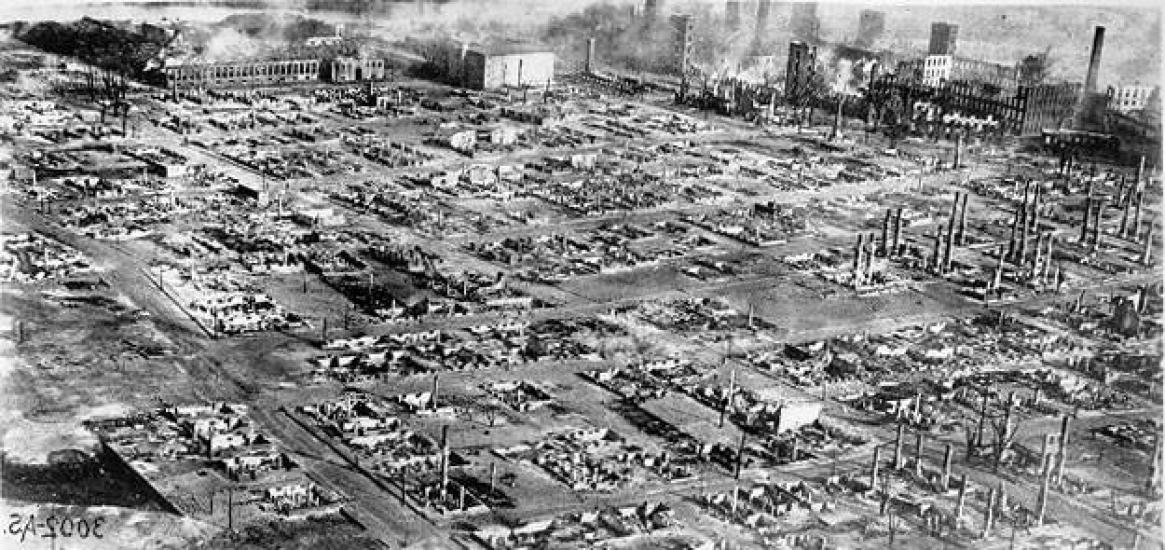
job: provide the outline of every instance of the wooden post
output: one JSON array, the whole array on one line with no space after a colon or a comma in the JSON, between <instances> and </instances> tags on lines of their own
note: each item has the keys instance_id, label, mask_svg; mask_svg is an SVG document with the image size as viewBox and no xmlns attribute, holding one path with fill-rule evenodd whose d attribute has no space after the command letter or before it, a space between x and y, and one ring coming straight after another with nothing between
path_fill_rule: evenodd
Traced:
<instances>
[{"instance_id":1,"label":"wooden post","mask_svg":"<svg viewBox=\"0 0 1165 550\"><path fill-rule=\"evenodd\" d=\"M975 443L975 447L978 449L982 449L984 442L984 432L988 405L989 395L985 392L982 397L982 401L980 410L980 414L977 425L977 429Z\"/></svg>"},{"instance_id":2,"label":"wooden post","mask_svg":"<svg viewBox=\"0 0 1165 550\"><path fill-rule=\"evenodd\" d=\"M952 248L955 239L956 225L958 214L958 207L962 193L956 193L952 204L950 216L948 224L946 241L944 245L944 250L943 259L941 263L940 273L945 273L949 271L951 267L952 257L951 259Z\"/></svg>"},{"instance_id":3,"label":"wooden post","mask_svg":"<svg viewBox=\"0 0 1165 550\"><path fill-rule=\"evenodd\" d=\"M489 488L489 498L491 498L495 490L496 474L496 463L491 463L490 467Z\"/></svg>"},{"instance_id":4,"label":"wooden post","mask_svg":"<svg viewBox=\"0 0 1165 550\"><path fill-rule=\"evenodd\" d=\"M966 494L968 483L966 473L963 473L961 477L961 482L956 505L955 516L956 527L962 519L965 508L966 498Z\"/></svg>"},{"instance_id":5,"label":"wooden post","mask_svg":"<svg viewBox=\"0 0 1165 550\"><path fill-rule=\"evenodd\" d=\"M730 372L730 382L726 396L723 401L719 419L719 427L724 428L725 418L733 399L733 395L735 391L735 384L736 372L734 367ZM725 360L726 363L727 358Z\"/></svg>"},{"instance_id":6,"label":"wooden post","mask_svg":"<svg viewBox=\"0 0 1165 550\"><path fill-rule=\"evenodd\" d=\"M953 445L949 443L946 445L943 463L943 468L941 478L941 485L944 491L948 490L950 481L952 460L953 456Z\"/></svg>"},{"instance_id":7,"label":"wooden post","mask_svg":"<svg viewBox=\"0 0 1165 550\"><path fill-rule=\"evenodd\" d=\"M904 424L898 424L897 434L895 442L894 459L894 469L899 471L902 467L902 453L904 433L905 428Z\"/></svg>"},{"instance_id":8,"label":"wooden post","mask_svg":"<svg viewBox=\"0 0 1165 550\"><path fill-rule=\"evenodd\" d=\"M984 512L984 523L981 538L986 539L989 535L992 528L994 513L994 505L996 493L995 489L991 488L988 493L987 502Z\"/></svg>"},{"instance_id":9,"label":"wooden post","mask_svg":"<svg viewBox=\"0 0 1165 550\"><path fill-rule=\"evenodd\" d=\"M441 471L441 479L440 496L443 503L446 499L447 493L449 462L448 425L442 426L441 451L440 469Z\"/></svg>"},{"instance_id":10,"label":"wooden post","mask_svg":"<svg viewBox=\"0 0 1165 550\"><path fill-rule=\"evenodd\" d=\"M1150 495L1154 495L1160 490L1161 478L1161 470L1160 466L1161 456L1161 442L1159 437L1154 437L1154 450L1150 465L1150 473L1147 479L1146 488Z\"/></svg>"},{"instance_id":11,"label":"wooden post","mask_svg":"<svg viewBox=\"0 0 1165 550\"><path fill-rule=\"evenodd\" d=\"M963 193L960 208L958 232L958 240L957 244L960 246L966 246L966 212L969 193Z\"/></svg>"},{"instance_id":12,"label":"wooden post","mask_svg":"<svg viewBox=\"0 0 1165 550\"><path fill-rule=\"evenodd\" d=\"M880 254L884 256L890 256L890 251L889 235L892 219L892 209L887 209L882 225L880 245Z\"/></svg>"},{"instance_id":13,"label":"wooden post","mask_svg":"<svg viewBox=\"0 0 1165 550\"><path fill-rule=\"evenodd\" d=\"M738 481L740 478L745 450L746 439L747 435L742 430L738 451L736 458L734 477Z\"/></svg>"},{"instance_id":14,"label":"wooden post","mask_svg":"<svg viewBox=\"0 0 1165 550\"><path fill-rule=\"evenodd\" d=\"M936 274L941 274L942 261L941 260L941 247L943 240L943 228L939 226L936 233L934 243L932 254L932 268Z\"/></svg>"},{"instance_id":15,"label":"wooden post","mask_svg":"<svg viewBox=\"0 0 1165 550\"><path fill-rule=\"evenodd\" d=\"M893 238L892 255L898 255L900 252L900 241L902 225L903 208L897 208L895 216Z\"/></svg>"},{"instance_id":16,"label":"wooden post","mask_svg":"<svg viewBox=\"0 0 1165 550\"><path fill-rule=\"evenodd\" d=\"M920 429L917 433L916 450L915 462L914 467L916 475L921 476L922 474L922 455L924 439L923 433Z\"/></svg>"},{"instance_id":17,"label":"wooden post","mask_svg":"<svg viewBox=\"0 0 1165 550\"><path fill-rule=\"evenodd\" d=\"M1086 207L1082 221L1081 233L1079 241L1083 244L1086 244L1088 238L1089 226L1092 216L1093 206L1093 199L1090 193L1086 200Z\"/></svg>"},{"instance_id":18,"label":"wooden post","mask_svg":"<svg viewBox=\"0 0 1165 550\"><path fill-rule=\"evenodd\" d=\"M1051 456L1045 455L1042 461L1042 466L1041 485L1037 500L1036 521L1036 525L1043 525L1044 523L1049 484L1052 472L1051 463Z\"/></svg>"}]
</instances>

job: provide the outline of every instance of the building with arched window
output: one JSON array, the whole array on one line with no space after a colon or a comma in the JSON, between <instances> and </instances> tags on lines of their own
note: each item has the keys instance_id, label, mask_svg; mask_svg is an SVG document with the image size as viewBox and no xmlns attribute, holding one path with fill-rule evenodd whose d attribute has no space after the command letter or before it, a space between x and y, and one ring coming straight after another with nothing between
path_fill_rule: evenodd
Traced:
<instances>
[{"instance_id":1,"label":"building with arched window","mask_svg":"<svg viewBox=\"0 0 1165 550\"><path fill-rule=\"evenodd\" d=\"M179 88L210 87L257 86L301 82L317 82L320 77L320 61L316 59L287 59L289 60L244 61L198 64L185 64L168 66L163 68L168 88L175 89Z\"/></svg>"}]
</instances>

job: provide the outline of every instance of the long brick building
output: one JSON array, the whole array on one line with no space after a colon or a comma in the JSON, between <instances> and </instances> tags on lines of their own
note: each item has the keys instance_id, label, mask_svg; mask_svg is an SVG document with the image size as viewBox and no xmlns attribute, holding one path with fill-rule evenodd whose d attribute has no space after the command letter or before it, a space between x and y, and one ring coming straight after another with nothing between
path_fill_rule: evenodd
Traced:
<instances>
[{"instance_id":1,"label":"long brick building","mask_svg":"<svg viewBox=\"0 0 1165 550\"><path fill-rule=\"evenodd\" d=\"M167 88L252 86L271 85L301 82L314 82L320 80L321 61L317 59L293 59L289 60L245 61L201 64L186 64L163 67Z\"/></svg>"}]
</instances>

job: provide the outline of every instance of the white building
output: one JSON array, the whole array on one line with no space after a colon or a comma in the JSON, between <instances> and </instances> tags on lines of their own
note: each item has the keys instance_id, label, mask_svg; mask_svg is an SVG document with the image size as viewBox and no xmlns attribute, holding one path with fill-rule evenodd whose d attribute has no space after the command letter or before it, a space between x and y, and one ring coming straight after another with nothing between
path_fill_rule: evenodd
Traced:
<instances>
[{"instance_id":1,"label":"white building","mask_svg":"<svg viewBox=\"0 0 1165 550\"><path fill-rule=\"evenodd\" d=\"M928 55L924 60L922 83L927 86L938 87L944 82L950 80L952 72L954 57L951 55Z\"/></svg>"},{"instance_id":2,"label":"white building","mask_svg":"<svg viewBox=\"0 0 1165 550\"><path fill-rule=\"evenodd\" d=\"M1126 114L1137 111L1143 110L1146 106L1149 99L1157 87L1153 86L1134 84L1117 87L1109 87L1108 92L1108 108Z\"/></svg>"}]
</instances>

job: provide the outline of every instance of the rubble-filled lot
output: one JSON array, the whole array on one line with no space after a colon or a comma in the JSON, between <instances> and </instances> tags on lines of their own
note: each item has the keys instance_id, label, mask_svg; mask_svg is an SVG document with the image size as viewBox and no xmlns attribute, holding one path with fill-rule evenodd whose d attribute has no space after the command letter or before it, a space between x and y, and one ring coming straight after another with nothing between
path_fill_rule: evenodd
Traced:
<instances>
[{"instance_id":1,"label":"rubble-filled lot","mask_svg":"<svg viewBox=\"0 0 1165 550\"><path fill-rule=\"evenodd\" d=\"M31 233L0 234L0 279L9 282L28 283L49 280L56 280L85 275L95 270L82 254L68 246L38 234Z\"/></svg>"},{"instance_id":2,"label":"rubble-filled lot","mask_svg":"<svg viewBox=\"0 0 1165 550\"><path fill-rule=\"evenodd\" d=\"M62 383L91 376L94 388L117 388L134 404L181 397L214 401L209 406L169 408L91 425L175 508L216 525L229 521L276 530L357 529L334 513L342 505L367 531L412 544L438 532L500 548L545 545L626 547L713 544L766 547L982 546L1113 543L1134 530L1149 534L1160 517L1153 490L1159 444L1161 290L1156 280L1160 183L1154 174L1133 183L1128 166L1065 174L1050 164L969 139L965 154L973 168L950 166L951 142L827 136L829 129L698 116L642 83L566 78L549 89L475 93L396 76L369 86L317 84L269 89L131 92L129 123L80 94L64 102L8 102L15 153L6 163L5 214L19 214L19 228L4 227L4 272L23 308L36 301L92 333L38 319L11 325L14 353L30 356L14 377L35 390L38 415L81 415L78 396L95 390ZM38 425L17 417L19 434ZM96 361L71 348L101 350ZM321 515L285 528L282 520ZM116 354L95 343L118 341Z\"/></svg>"},{"instance_id":3,"label":"rubble-filled lot","mask_svg":"<svg viewBox=\"0 0 1165 550\"><path fill-rule=\"evenodd\" d=\"M157 410L121 417L93 420L86 425L101 436L110 453L117 457L117 467L130 469L146 480L160 493L164 507L173 512L195 517L213 523L236 522L240 525L259 524L290 517L329 516L338 514L344 496L312 480L276 442L260 431L248 417L245 404L214 403L202 405L166 405ZM221 502L216 511L215 500L229 500L225 510Z\"/></svg>"}]
</instances>

